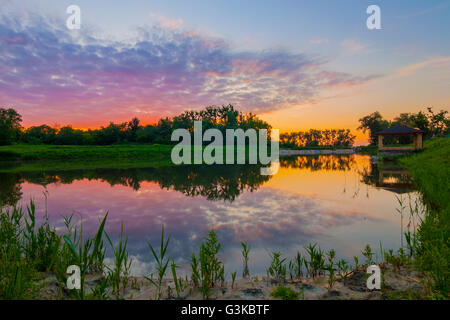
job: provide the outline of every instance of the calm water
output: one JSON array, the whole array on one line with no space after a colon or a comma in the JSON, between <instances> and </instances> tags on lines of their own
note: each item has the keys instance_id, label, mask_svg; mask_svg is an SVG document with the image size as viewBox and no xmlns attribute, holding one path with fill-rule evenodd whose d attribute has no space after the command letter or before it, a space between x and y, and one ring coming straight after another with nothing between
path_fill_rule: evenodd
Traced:
<instances>
[{"instance_id":1,"label":"calm water","mask_svg":"<svg viewBox=\"0 0 450 320\"><path fill-rule=\"evenodd\" d=\"M417 196L414 192L410 193L411 183L408 173L400 168L385 166L382 171L370 163L370 156L351 155L347 156L330 156L281 158L279 172L273 176L261 176L259 168L255 166L186 167L126 169L106 169L5 174L0 174L0 201L25 205L33 198L41 218L47 212L51 222L64 230L61 216L73 213L83 221L83 230L92 234L97 228L99 219L109 212L107 231L113 236L117 236L122 218L129 237L129 252L133 260L133 274L138 275L147 274L152 271L152 261L147 242L159 245L161 225L165 225L166 231L172 236L168 254L188 271L187 263L193 252L197 253L200 243L210 229L215 229L222 244L221 257L225 263L225 269L228 274L235 270L242 272L240 241L248 241L251 247L249 271L253 274L263 274L270 261L269 252L279 250L288 258L294 257L297 250L310 243L316 242L324 249L335 248L338 257L350 260L368 244L378 251L380 239L384 248L398 249L401 245L401 216L396 210L399 206L395 195L405 198ZM408 221L403 221L404 229Z\"/></svg>"}]
</instances>

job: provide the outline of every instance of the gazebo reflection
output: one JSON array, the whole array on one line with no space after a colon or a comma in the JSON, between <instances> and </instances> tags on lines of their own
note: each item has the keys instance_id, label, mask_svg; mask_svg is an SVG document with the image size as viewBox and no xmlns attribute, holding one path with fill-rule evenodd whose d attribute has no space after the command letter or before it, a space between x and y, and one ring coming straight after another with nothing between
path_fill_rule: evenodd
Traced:
<instances>
[{"instance_id":1,"label":"gazebo reflection","mask_svg":"<svg viewBox=\"0 0 450 320\"><path fill-rule=\"evenodd\" d=\"M383 166L379 166L375 163L371 163L370 171L366 170L360 173L362 177L362 182L395 193L400 194L408 193L415 190L412 177L408 170L390 163L385 162Z\"/></svg>"}]
</instances>

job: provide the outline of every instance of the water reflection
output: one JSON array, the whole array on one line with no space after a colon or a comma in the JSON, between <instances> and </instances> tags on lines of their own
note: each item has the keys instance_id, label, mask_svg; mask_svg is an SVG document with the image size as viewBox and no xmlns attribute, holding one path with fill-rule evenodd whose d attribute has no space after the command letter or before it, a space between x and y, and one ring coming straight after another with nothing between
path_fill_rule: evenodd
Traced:
<instances>
[{"instance_id":1,"label":"water reflection","mask_svg":"<svg viewBox=\"0 0 450 320\"><path fill-rule=\"evenodd\" d=\"M275 176L261 176L259 166L192 166L161 168L111 169L6 173L0 173L0 198L3 203L11 205L18 201L24 206L32 197L41 213L48 210L51 222L62 227L61 215L76 212L83 220L84 231L93 233L98 224L98 219L109 211L108 232L113 235L118 233L122 218L129 236L130 253L135 261L134 273L141 274L150 271L151 267L147 242L158 244L161 224L165 224L167 232L171 234L170 254L182 266L198 248L202 239L210 229L215 229L223 245L222 257L228 271L241 270L240 241L249 241L252 247L250 265L251 273L263 273L269 262L268 252L279 249L287 256L294 256L296 251L311 242L318 242L324 249L335 248L339 257L350 258L359 252L369 242L375 249L383 239L383 247L397 249L399 245L400 217L395 215L397 202L385 183L393 183L388 176L395 173L383 171L383 184L380 184L380 170L372 164L367 156L351 155L304 156L280 158L280 171ZM365 188L365 194L358 193L361 188ZM48 196L48 208L44 207ZM43 191L48 192L44 198Z\"/></svg>"},{"instance_id":2,"label":"water reflection","mask_svg":"<svg viewBox=\"0 0 450 320\"><path fill-rule=\"evenodd\" d=\"M328 155L321 155L317 156L295 156L283 157L280 159L280 163L281 167L289 168L304 169L308 169L314 171L331 171L335 170L342 171L349 171L355 163L355 159L354 155L342 155L338 156Z\"/></svg>"},{"instance_id":3,"label":"water reflection","mask_svg":"<svg viewBox=\"0 0 450 320\"><path fill-rule=\"evenodd\" d=\"M360 173L362 178L361 181L366 184L372 185L398 194L408 193L414 190L413 181L411 174L408 170L398 166L392 163L387 162L382 166L378 166L377 164L371 163L370 167L364 167Z\"/></svg>"}]
</instances>

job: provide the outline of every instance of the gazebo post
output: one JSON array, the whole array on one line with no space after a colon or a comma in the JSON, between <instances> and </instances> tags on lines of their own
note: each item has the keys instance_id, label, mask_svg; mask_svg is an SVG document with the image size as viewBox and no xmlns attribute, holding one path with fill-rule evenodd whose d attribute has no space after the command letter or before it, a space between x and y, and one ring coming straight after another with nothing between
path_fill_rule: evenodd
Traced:
<instances>
[{"instance_id":1,"label":"gazebo post","mask_svg":"<svg viewBox=\"0 0 450 320\"><path fill-rule=\"evenodd\" d=\"M422 140L422 133L419 133L414 135L414 147L417 151L418 150L422 149L423 145Z\"/></svg>"},{"instance_id":2,"label":"gazebo post","mask_svg":"<svg viewBox=\"0 0 450 320\"><path fill-rule=\"evenodd\" d=\"M383 146L383 137L382 135L378 135L378 148L382 148Z\"/></svg>"}]
</instances>

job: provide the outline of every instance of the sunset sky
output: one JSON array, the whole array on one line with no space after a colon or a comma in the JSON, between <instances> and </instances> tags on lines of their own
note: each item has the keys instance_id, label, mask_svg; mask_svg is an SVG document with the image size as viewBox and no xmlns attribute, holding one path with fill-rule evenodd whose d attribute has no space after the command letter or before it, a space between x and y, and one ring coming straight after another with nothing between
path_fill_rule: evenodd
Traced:
<instances>
[{"instance_id":1,"label":"sunset sky","mask_svg":"<svg viewBox=\"0 0 450 320\"><path fill-rule=\"evenodd\" d=\"M22 1L2 0L0 4L0 106L14 108L22 114L24 126L44 124L72 125L78 128L98 127L111 121L122 122L137 116L143 124L153 122L162 117L175 115L187 109L200 109L208 105L233 104L243 111L256 113L281 131L303 130L313 128L350 128L358 136L357 143L365 143L367 138L356 130L359 118L377 110L390 119L402 112L417 112L427 106L450 110L450 1L439 0L417 1L344 0L340 1L261 0L132 0L126 1L88 0L60 0ZM366 7L375 3L381 7L381 30L369 30L366 26ZM66 26L66 7L76 3L81 9L81 30L69 30Z\"/></svg>"}]
</instances>

